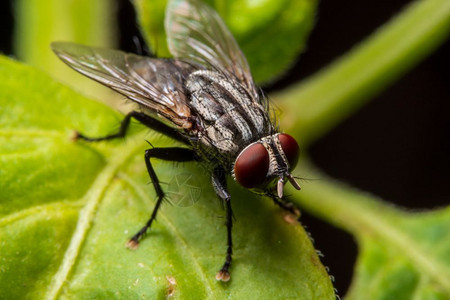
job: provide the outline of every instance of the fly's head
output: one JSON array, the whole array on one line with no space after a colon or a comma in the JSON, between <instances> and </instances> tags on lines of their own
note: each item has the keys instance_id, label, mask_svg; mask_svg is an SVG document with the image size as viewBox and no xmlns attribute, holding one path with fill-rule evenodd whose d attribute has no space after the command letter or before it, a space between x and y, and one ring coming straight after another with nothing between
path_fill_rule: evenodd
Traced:
<instances>
[{"instance_id":1,"label":"fly's head","mask_svg":"<svg viewBox=\"0 0 450 300\"><path fill-rule=\"evenodd\" d=\"M249 145L241 151L235 161L233 169L233 176L238 183L244 187L252 190L256 192L267 191L275 187L279 198L283 198L283 188L286 178L297 190L301 189L299 185L291 174L297 163L300 151L297 141L291 136L284 133L277 134L265 137Z\"/></svg>"}]
</instances>

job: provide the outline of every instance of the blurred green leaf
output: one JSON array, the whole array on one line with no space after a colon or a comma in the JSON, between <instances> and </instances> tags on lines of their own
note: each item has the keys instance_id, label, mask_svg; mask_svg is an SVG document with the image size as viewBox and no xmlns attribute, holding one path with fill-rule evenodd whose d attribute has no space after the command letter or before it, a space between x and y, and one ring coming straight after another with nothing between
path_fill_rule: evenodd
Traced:
<instances>
[{"instance_id":1,"label":"blurred green leaf","mask_svg":"<svg viewBox=\"0 0 450 300\"><path fill-rule=\"evenodd\" d=\"M408 212L387 204L380 199L334 181L311 167L304 160L301 164L304 172L313 178L320 179L304 183L302 192L293 194L299 205L318 216L349 232L356 237L359 248L359 255L356 266L354 279L346 299L449 299L450 289L450 206L445 208L422 212Z\"/></svg>"},{"instance_id":2,"label":"blurred green leaf","mask_svg":"<svg viewBox=\"0 0 450 300\"><path fill-rule=\"evenodd\" d=\"M167 46L164 25L165 11L167 0L132 0L137 13L138 20L141 26L142 33L148 44L152 52L156 54L159 57L170 57L170 53Z\"/></svg>"},{"instance_id":3,"label":"blurred green leaf","mask_svg":"<svg viewBox=\"0 0 450 300\"><path fill-rule=\"evenodd\" d=\"M317 2L313 0L269 0L247 1L235 0L229 1L218 0L214 1L206 1L215 8L226 22L246 56L251 68L255 80L260 83L268 82L282 75L296 60L305 47L307 38L313 26ZM151 47L160 56L170 56L166 43L166 37L163 26L166 0L134 0L139 19L145 36Z\"/></svg>"},{"instance_id":4,"label":"blurred green leaf","mask_svg":"<svg viewBox=\"0 0 450 300\"><path fill-rule=\"evenodd\" d=\"M74 128L93 136L111 133L119 124L119 115L107 107L83 97L38 71L4 58L0 58L0 137L1 141L0 173L0 280L1 284L0 299L55 299L96 299L100 298L145 299L163 298L172 290L175 298L214 299L228 298L241 299L257 298L334 299L334 292L330 280L302 226L289 224L283 220L283 213L268 199L262 199L233 185L231 191L236 219L234 229L234 256L231 282L223 283L215 281L215 273L223 262L226 246L226 231L223 218L224 212L211 187L203 169L195 164L178 165L175 169L172 163L153 161L160 180L168 184L175 175L185 173L194 174L202 193L192 206L163 205L158 221L136 251L125 250L124 243L148 218L152 210L155 196L146 172L143 156L146 137L156 146L174 145L171 141L148 134L142 127L135 125L132 134L127 140L98 143L72 142L71 135ZM189 193L186 187L180 187L182 193Z\"/></svg>"},{"instance_id":5,"label":"blurred green leaf","mask_svg":"<svg viewBox=\"0 0 450 300\"><path fill-rule=\"evenodd\" d=\"M115 0L98 0L94 1L88 0L67 1L55 0L14 0L15 23L14 42L15 53L20 60L47 72L72 87L82 86L83 92L101 98L105 97L105 89L73 71L63 64L50 49L50 44L55 41L70 41L92 46L115 47L117 32L115 17Z\"/></svg>"}]
</instances>

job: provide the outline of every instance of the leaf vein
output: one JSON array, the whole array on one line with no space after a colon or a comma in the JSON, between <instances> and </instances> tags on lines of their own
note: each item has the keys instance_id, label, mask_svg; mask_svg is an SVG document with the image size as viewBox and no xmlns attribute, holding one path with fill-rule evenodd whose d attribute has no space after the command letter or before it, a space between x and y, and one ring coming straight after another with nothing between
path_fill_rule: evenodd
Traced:
<instances>
[{"instance_id":1,"label":"leaf vein","mask_svg":"<svg viewBox=\"0 0 450 300\"><path fill-rule=\"evenodd\" d=\"M140 143L135 143L131 148L129 144L117 148L113 155L110 157L109 162L99 174L83 198L86 199L86 204L80 211L77 225L68 247L65 253L60 267L54 276L52 282L47 290L46 299L56 299L61 291L69 276L81 251L82 246L91 227L96 214L97 209L108 187L114 179L120 167L126 163L133 155L136 151L142 147Z\"/></svg>"}]
</instances>

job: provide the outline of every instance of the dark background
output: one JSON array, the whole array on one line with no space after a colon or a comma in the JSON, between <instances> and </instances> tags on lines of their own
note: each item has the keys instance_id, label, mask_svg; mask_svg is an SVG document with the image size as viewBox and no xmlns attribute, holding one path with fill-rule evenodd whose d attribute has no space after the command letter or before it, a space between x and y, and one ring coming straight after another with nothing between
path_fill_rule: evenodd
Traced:
<instances>
[{"instance_id":1,"label":"dark background","mask_svg":"<svg viewBox=\"0 0 450 300\"><path fill-rule=\"evenodd\" d=\"M329 175L377 195L390 202L411 209L432 208L449 204L450 160L450 45L448 41L433 54L351 117L343 122L309 149L314 162ZM286 76L265 90L270 91L280 89L312 74L346 52L392 17L411 1L402 0L376 1L343 0L339 1L322 1L319 6L316 26L308 40L308 49L300 57L298 62ZM335 285L340 295L344 295L351 281L352 272L357 252L356 244L351 236L303 212L302 219L315 240L315 246L325 254L323 261L335 278ZM117 0L119 4L118 17L120 29L120 45L123 50L134 50L132 37L137 35L137 29L134 25L132 8L127 0ZM12 54L12 34L14 22L11 7L11 1L0 1L0 52L8 55Z\"/></svg>"}]
</instances>

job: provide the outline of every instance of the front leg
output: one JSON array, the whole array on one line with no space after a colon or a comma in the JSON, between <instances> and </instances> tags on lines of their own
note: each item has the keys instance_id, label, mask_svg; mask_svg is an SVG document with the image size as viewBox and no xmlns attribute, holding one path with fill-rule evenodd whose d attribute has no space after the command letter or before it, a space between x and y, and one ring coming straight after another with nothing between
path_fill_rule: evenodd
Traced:
<instances>
[{"instance_id":1,"label":"front leg","mask_svg":"<svg viewBox=\"0 0 450 300\"><path fill-rule=\"evenodd\" d=\"M151 226L156 217L161 204L164 198L165 194L160 185L160 183L154 170L150 160L152 158L158 158L164 160L178 162L183 162L192 161L196 159L195 154L191 149L172 147L170 148L157 148L147 149L145 152L145 159L147 170L156 193L158 198L150 218L144 226L128 241L127 246L128 248L133 249L137 248L139 242Z\"/></svg>"},{"instance_id":2,"label":"front leg","mask_svg":"<svg viewBox=\"0 0 450 300\"><path fill-rule=\"evenodd\" d=\"M232 221L233 217L231 205L231 198L227 190L226 179L226 174L222 167L216 167L213 172L212 179L213 186L216 193L219 197L225 203L226 207L226 216L227 238L227 247L226 258L224 263L222 267L216 275L216 279L225 282L229 281L230 277L230 272L229 270L231 266L232 256Z\"/></svg>"},{"instance_id":3,"label":"front leg","mask_svg":"<svg viewBox=\"0 0 450 300\"><path fill-rule=\"evenodd\" d=\"M288 223L292 224L296 224L300 223L300 219L301 213L297 206L293 203L285 200L286 199L280 198L279 198L277 194L275 192L271 191L266 191L265 194L266 196L271 198L275 204L288 213L284 215L284 220Z\"/></svg>"},{"instance_id":4,"label":"front leg","mask_svg":"<svg viewBox=\"0 0 450 300\"><path fill-rule=\"evenodd\" d=\"M299 209L291 202L287 201L284 200L286 199L279 198L278 195L277 195L272 192L267 192L266 195L272 199L275 204L284 210L291 214L297 218L299 218L301 214Z\"/></svg>"}]
</instances>

